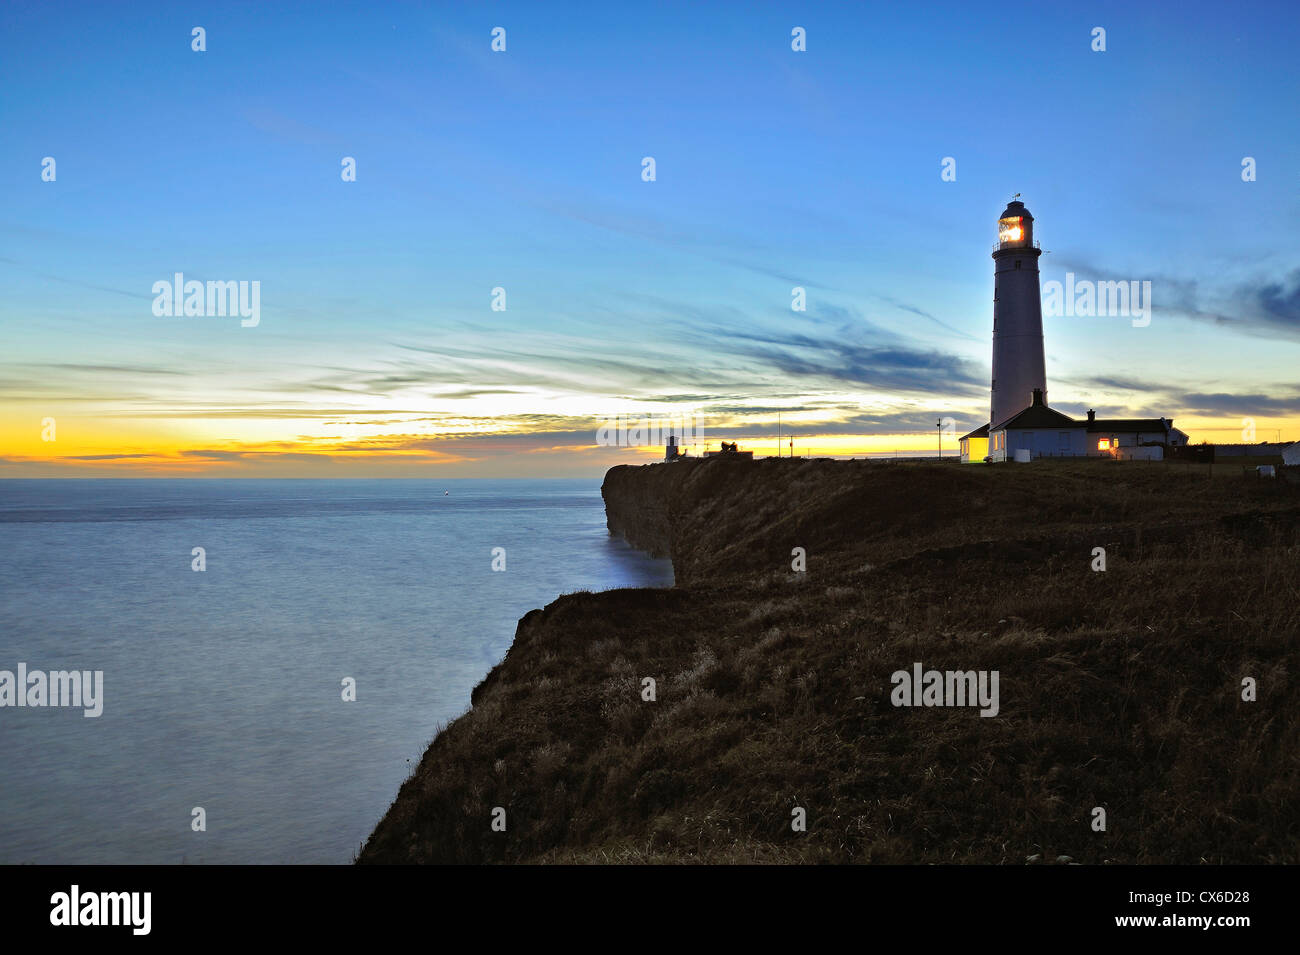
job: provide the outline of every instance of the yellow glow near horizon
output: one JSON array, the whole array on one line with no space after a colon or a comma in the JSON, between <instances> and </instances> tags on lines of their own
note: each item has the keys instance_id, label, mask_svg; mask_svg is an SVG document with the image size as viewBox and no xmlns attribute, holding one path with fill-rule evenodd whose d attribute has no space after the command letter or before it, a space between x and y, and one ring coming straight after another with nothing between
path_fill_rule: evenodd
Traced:
<instances>
[{"instance_id":1,"label":"yellow glow near horizon","mask_svg":"<svg viewBox=\"0 0 1300 955\"><path fill-rule=\"evenodd\" d=\"M602 420L516 412L498 417L422 415L408 404L404 412L366 414L367 409L311 417L239 415L237 410L152 417L143 414L97 415L75 405L51 407L39 415L20 405L21 413L0 415L0 474L8 477L74 475L133 475L406 476L443 468L447 474L498 477L594 473L619 463L647 463L663 459L663 446L625 448L596 446L596 430ZM792 431L796 457L934 456L941 450L938 433L831 434L821 429L852 412L851 396L821 399L840 413L820 407L782 412L779 446L774 413L741 413L704 419L704 437L681 445L692 457L717 448L722 440L735 441L757 457L788 456ZM1238 419L1187 418L1176 422L1193 442L1248 443ZM1275 441L1300 434L1300 417L1256 420L1257 441ZM645 405L628 402L627 419L679 420L690 412L645 415ZM958 454L958 434L942 435L943 455ZM55 418L56 441L42 441L45 418Z\"/></svg>"}]
</instances>

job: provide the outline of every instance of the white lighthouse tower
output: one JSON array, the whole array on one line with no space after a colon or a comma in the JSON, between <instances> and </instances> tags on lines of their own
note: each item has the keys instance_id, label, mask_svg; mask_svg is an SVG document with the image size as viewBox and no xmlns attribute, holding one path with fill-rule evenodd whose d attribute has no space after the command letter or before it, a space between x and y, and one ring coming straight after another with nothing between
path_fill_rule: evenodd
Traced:
<instances>
[{"instance_id":1,"label":"white lighthouse tower","mask_svg":"<svg viewBox=\"0 0 1300 955\"><path fill-rule=\"evenodd\" d=\"M1034 403L1036 391L1042 394L1037 400L1046 405L1047 397L1038 259L1042 251L1033 240L1033 218L1022 202L1013 199L999 218L997 247L992 254L995 264L994 313L990 428L995 430L1005 421Z\"/></svg>"}]
</instances>

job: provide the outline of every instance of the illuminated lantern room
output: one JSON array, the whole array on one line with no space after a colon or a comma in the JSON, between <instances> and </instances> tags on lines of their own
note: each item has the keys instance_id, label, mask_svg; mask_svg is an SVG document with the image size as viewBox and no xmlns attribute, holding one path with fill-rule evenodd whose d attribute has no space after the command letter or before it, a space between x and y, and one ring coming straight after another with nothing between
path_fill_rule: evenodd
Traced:
<instances>
[{"instance_id":1,"label":"illuminated lantern room","mask_svg":"<svg viewBox=\"0 0 1300 955\"><path fill-rule=\"evenodd\" d=\"M1012 200L998 221L998 249L1033 248L1033 218L1021 201Z\"/></svg>"}]
</instances>

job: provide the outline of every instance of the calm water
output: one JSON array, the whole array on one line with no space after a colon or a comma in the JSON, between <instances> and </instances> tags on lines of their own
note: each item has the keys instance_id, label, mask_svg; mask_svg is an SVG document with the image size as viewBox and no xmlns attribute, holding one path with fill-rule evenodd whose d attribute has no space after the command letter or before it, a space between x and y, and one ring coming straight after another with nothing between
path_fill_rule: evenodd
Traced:
<instances>
[{"instance_id":1,"label":"calm water","mask_svg":"<svg viewBox=\"0 0 1300 955\"><path fill-rule=\"evenodd\" d=\"M81 709L0 707L0 863L209 863L348 862L388 806L437 728L466 710L471 689L506 652L520 616L568 591L672 584L669 563L648 559L607 534L598 481L8 481L0 481L0 670L104 670L104 711L98 719L84 718ZM191 832L191 809L206 809L207 832ZM341 680L356 679L357 702L343 703ZM193 547L206 548L206 572L191 570ZM491 571L494 547L506 548L506 572Z\"/></svg>"}]
</instances>

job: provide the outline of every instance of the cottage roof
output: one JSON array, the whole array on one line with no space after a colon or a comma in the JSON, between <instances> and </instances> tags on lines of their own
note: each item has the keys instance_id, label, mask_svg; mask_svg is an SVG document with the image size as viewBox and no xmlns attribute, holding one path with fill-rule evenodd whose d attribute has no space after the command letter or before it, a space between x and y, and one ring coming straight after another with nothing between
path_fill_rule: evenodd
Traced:
<instances>
[{"instance_id":1,"label":"cottage roof","mask_svg":"<svg viewBox=\"0 0 1300 955\"><path fill-rule=\"evenodd\" d=\"M987 438L989 434L989 424L985 424L979 428L963 436L958 440L965 440L973 438Z\"/></svg>"},{"instance_id":2,"label":"cottage roof","mask_svg":"<svg viewBox=\"0 0 1300 955\"><path fill-rule=\"evenodd\" d=\"M1115 432L1126 433L1149 432L1163 432L1172 429L1172 419L1099 419L1088 423L1088 432Z\"/></svg>"},{"instance_id":3,"label":"cottage roof","mask_svg":"<svg viewBox=\"0 0 1300 955\"><path fill-rule=\"evenodd\" d=\"M1084 427L1085 423L1076 420L1043 404L1033 404L991 430L1000 431L1019 429L1071 429Z\"/></svg>"}]
</instances>

